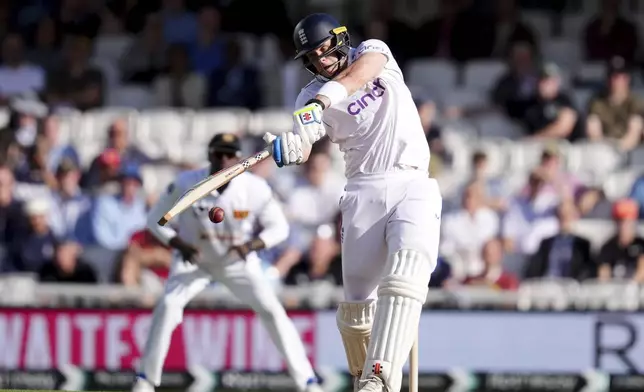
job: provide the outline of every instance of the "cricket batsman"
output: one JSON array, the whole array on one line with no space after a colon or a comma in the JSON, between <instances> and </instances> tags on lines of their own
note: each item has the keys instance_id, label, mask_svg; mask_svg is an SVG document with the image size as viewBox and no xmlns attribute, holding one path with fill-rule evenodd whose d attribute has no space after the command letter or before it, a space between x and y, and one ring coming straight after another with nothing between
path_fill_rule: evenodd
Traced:
<instances>
[{"instance_id":1,"label":"cricket batsman","mask_svg":"<svg viewBox=\"0 0 644 392\"><path fill-rule=\"evenodd\" d=\"M328 14L312 14L301 20L295 28L293 35L297 58L315 77L304 87L297 98L293 131L281 134L273 142L273 157L279 167L304 163L308 158L312 145L326 135L343 150L346 166L347 185L340 202L342 217L342 256L345 302L341 303L337 312L337 322L346 353L351 374L358 379L355 387L362 392L397 392L401 390L403 368L416 336L422 308L426 298L430 276L436 266L439 240L442 200L437 182L428 175L430 153L411 93L405 83L402 72L387 45L379 40L369 39L351 48L347 29Z\"/></svg>"}]
</instances>

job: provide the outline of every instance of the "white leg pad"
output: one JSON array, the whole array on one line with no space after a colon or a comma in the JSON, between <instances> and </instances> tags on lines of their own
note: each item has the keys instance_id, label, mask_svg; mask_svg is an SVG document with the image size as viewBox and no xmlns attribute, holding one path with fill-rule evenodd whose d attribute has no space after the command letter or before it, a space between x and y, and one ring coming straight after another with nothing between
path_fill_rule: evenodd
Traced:
<instances>
[{"instance_id":1,"label":"white leg pad","mask_svg":"<svg viewBox=\"0 0 644 392\"><path fill-rule=\"evenodd\" d=\"M374 376L380 378L389 392L399 392L402 384L402 370L418 332L418 327L423 305L426 299L429 281L432 269L432 264L427 256L417 251L403 249L388 257L386 274L378 288L377 310L374 319L371 338L360 384L365 391L370 389L368 380Z\"/></svg>"},{"instance_id":2,"label":"white leg pad","mask_svg":"<svg viewBox=\"0 0 644 392\"><path fill-rule=\"evenodd\" d=\"M365 363L375 309L375 301L363 301L359 302L340 302L336 316L337 325L341 335L347 358L349 371L354 377L358 377L362 374L362 370Z\"/></svg>"}]
</instances>

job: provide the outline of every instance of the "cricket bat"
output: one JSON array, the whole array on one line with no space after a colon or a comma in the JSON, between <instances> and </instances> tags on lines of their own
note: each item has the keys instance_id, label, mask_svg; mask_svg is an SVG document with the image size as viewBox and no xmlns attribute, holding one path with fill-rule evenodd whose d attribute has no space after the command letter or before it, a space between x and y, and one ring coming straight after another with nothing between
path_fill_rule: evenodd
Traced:
<instances>
[{"instance_id":1,"label":"cricket bat","mask_svg":"<svg viewBox=\"0 0 644 392\"><path fill-rule=\"evenodd\" d=\"M162 218L158 220L159 225L164 226L172 219L180 214L192 205L209 194L227 183L237 176L247 171L258 163L272 155L272 148L271 143L276 137L270 133L266 133L263 138L269 146L257 153L228 168L219 171L207 177L196 184L184 193L176 202L170 210L166 212Z\"/></svg>"}]
</instances>

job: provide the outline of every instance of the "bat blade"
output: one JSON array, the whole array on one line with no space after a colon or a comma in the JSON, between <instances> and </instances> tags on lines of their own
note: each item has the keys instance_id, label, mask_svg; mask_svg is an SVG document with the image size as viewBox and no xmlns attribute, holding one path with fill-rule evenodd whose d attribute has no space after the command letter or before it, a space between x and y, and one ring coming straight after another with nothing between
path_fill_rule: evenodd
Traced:
<instances>
[{"instance_id":1,"label":"bat blade","mask_svg":"<svg viewBox=\"0 0 644 392\"><path fill-rule=\"evenodd\" d=\"M219 171L205 178L186 191L177 201L170 210L165 213L163 217L159 219L158 224L164 226L171 220L195 203L227 183L237 176L245 172L258 163L262 161L271 155L271 149L267 148L240 162L228 168Z\"/></svg>"}]
</instances>

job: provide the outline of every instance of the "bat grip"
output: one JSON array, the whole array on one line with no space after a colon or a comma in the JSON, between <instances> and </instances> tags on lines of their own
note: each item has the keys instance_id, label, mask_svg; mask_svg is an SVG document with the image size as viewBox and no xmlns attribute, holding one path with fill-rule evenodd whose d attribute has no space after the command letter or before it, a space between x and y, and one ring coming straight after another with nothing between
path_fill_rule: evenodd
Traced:
<instances>
[{"instance_id":1,"label":"bat grip","mask_svg":"<svg viewBox=\"0 0 644 392\"><path fill-rule=\"evenodd\" d=\"M277 137L274 135L268 132L266 132L263 137L263 139L266 143L268 145L272 144L272 143Z\"/></svg>"}]
</instances>

